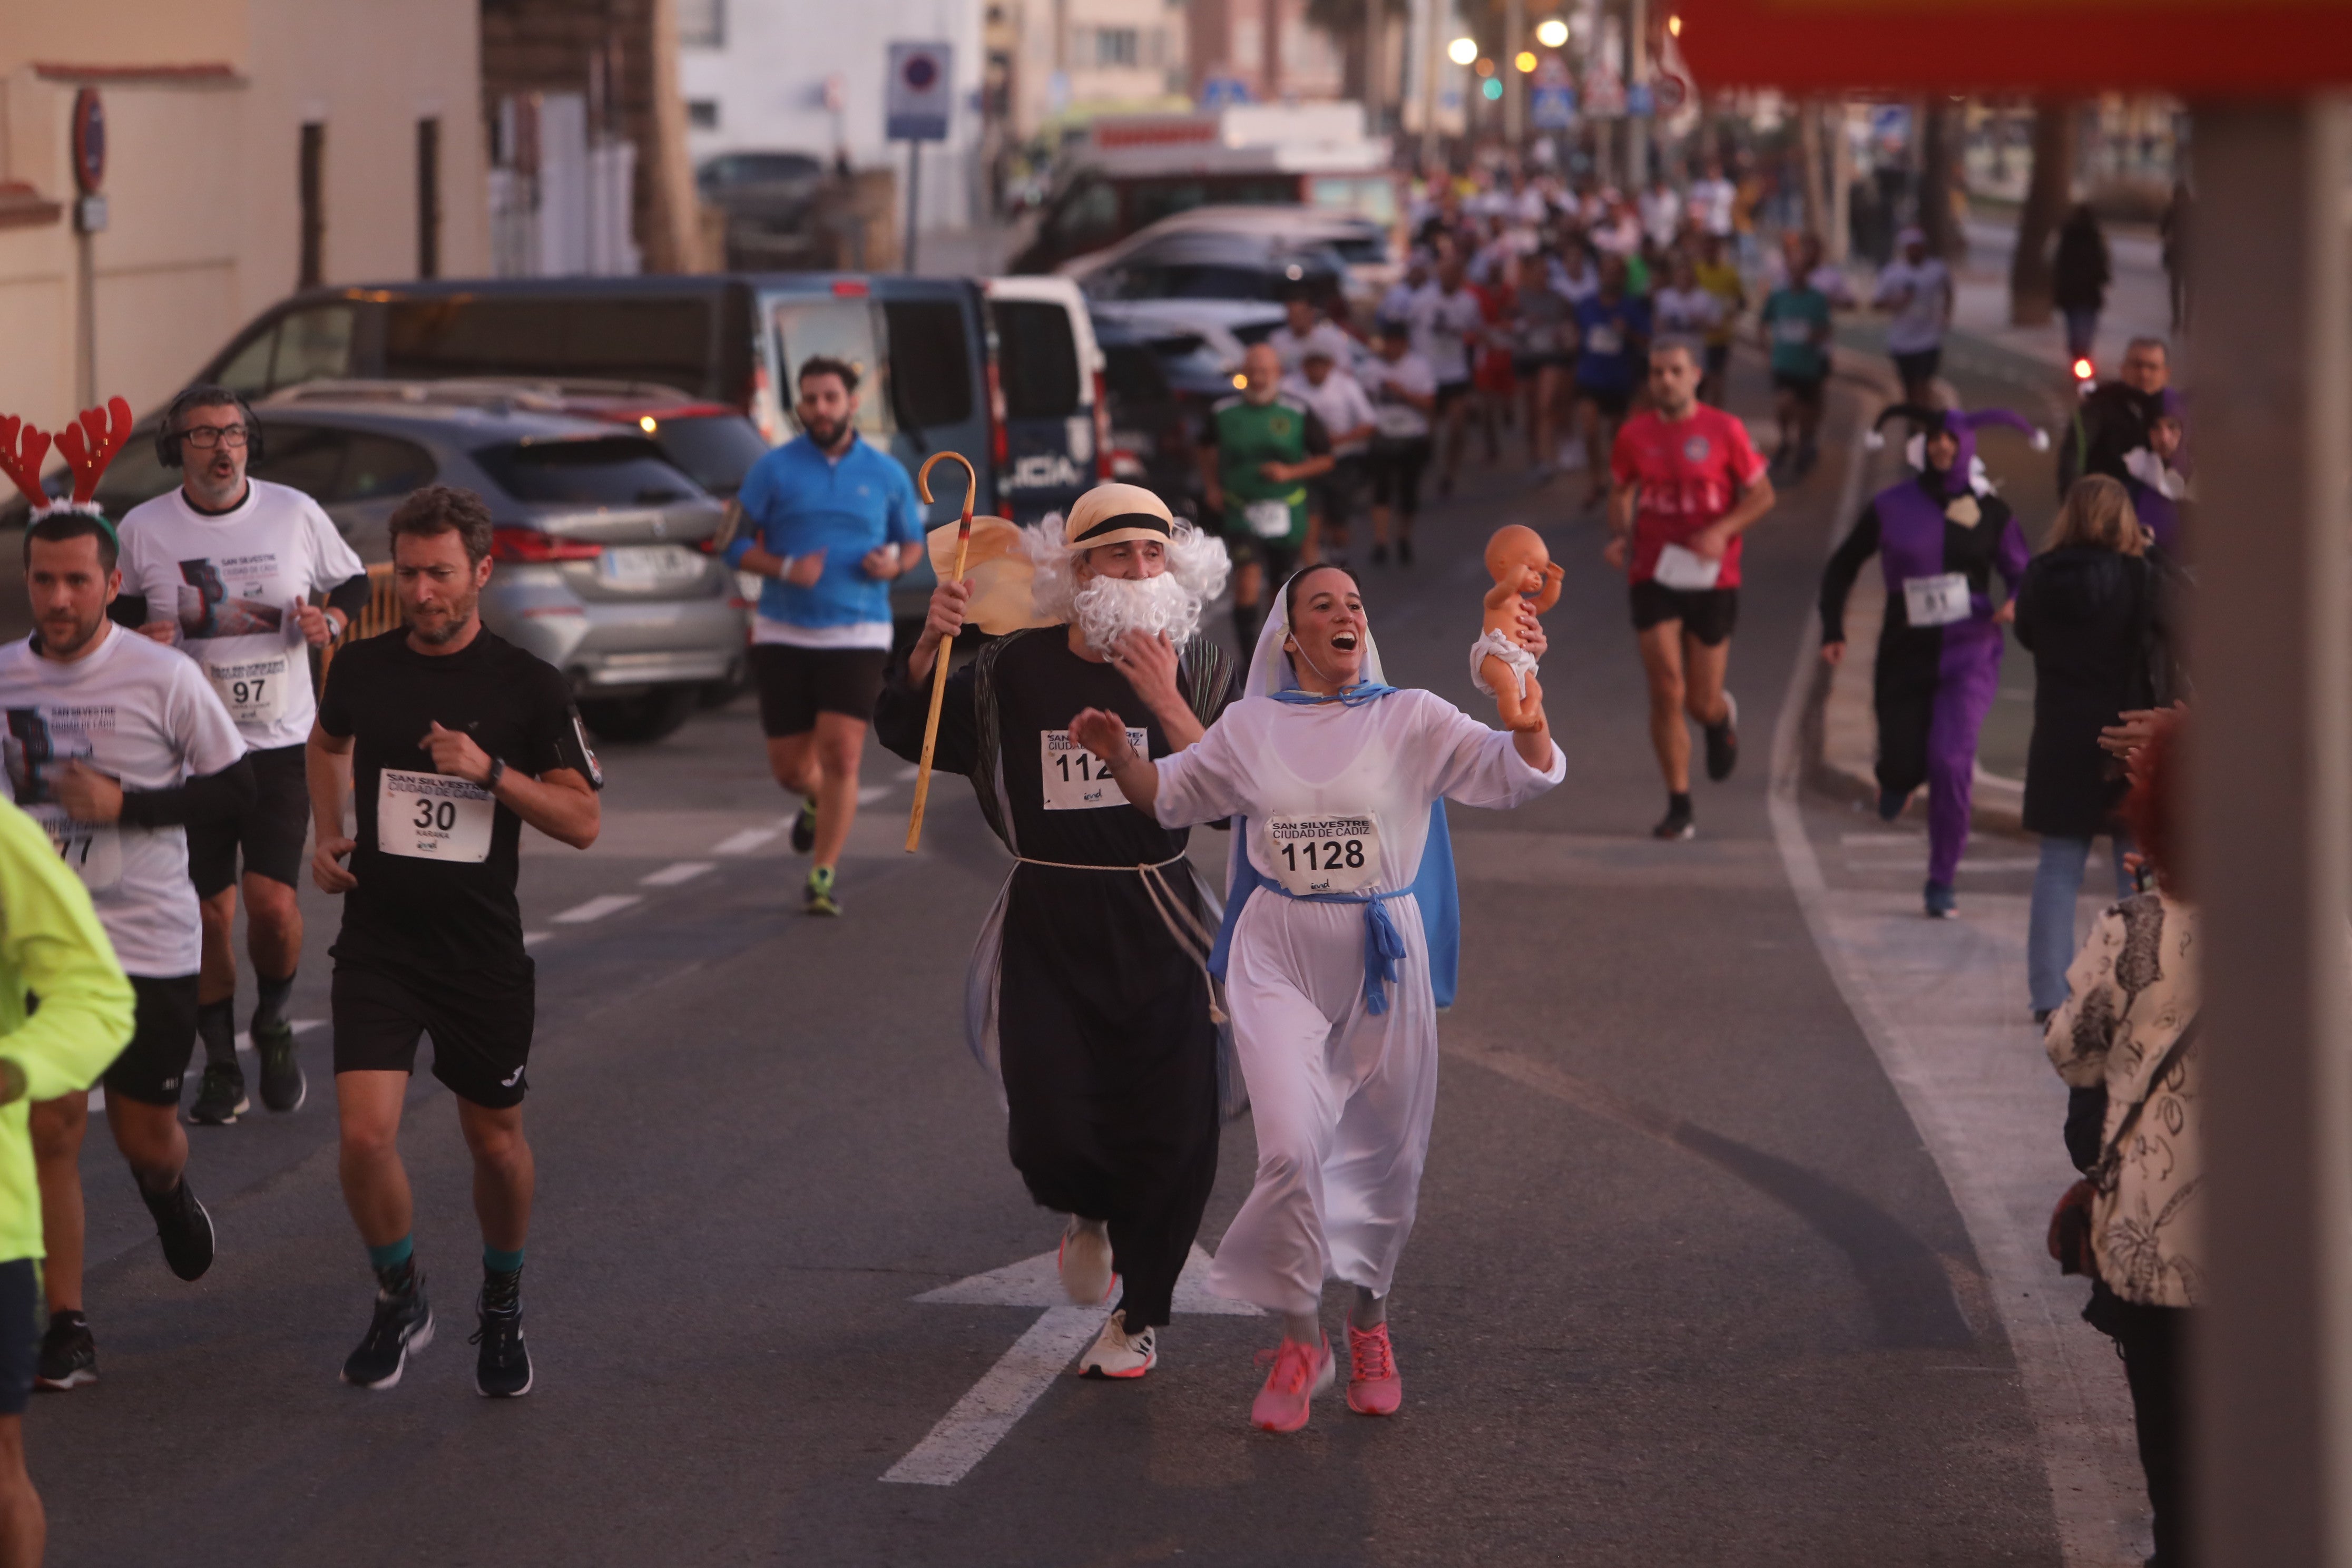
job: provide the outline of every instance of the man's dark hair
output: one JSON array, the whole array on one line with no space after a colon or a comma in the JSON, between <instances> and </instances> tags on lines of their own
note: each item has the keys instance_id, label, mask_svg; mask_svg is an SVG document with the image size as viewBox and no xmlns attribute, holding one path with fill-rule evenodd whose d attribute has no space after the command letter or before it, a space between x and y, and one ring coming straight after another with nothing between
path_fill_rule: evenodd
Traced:
<instances>
[{"instance_id":1,"label":"man's dark hair","mask_svg":"<svg viewBox=\"0 0 2352 1568\"><path fill-rule=\"evenodd\" d=\"M477 564L491 552L494 523L485 504L476 492L454 486L432 485L419 489L404 500L386 521L388 541L395 550L397 539L404 534L427 538L454 531L459 533L469 564Z\"/></svg>"},{"instance_id":2,"label":"man's dark hair","mask_svg":"<svg viewBox=\"0 0 2352 1568\"><path fill-rule=\"evenodd\" d=\"M31 544L37 540L56 543L79 537L96 538L98 560L102 574L112 574L119 563L119 542L113 529L103 519L90 512L76 510L55 510L33 521L26 529L24 547L25 563L29 566Z\"/></svg>"},{"instance_id":3,"label":"man's dark hair","mask_svg":"<svg viewBox=\"0 0 2352 1568\"><path fill-rule=\"evenodd\" d=\"M839 379L845 393L856 394L859 384L858 373L846 362L830 355L814 355L802 363L795 385L801 385L813 377L831 375Z\"/></svg>"}]
</instances>

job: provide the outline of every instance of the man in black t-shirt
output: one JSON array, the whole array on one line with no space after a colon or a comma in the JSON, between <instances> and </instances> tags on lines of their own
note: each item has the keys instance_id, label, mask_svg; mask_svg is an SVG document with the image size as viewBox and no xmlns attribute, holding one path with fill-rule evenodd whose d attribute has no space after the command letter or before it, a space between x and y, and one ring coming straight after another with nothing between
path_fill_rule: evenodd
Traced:
<instances>
[{"instance_id":1,"label":"man in black t-shirt","mask_svg":"<svg viewBox=\"0 0 2352 1568\"><path fill-rule=\"evenodd\" d=\"M430 1342L434 1323L411 1243L413 1200L396 1147L401 1113L421 1034L434 1037L434 1074L453 1091L474 1166L485 1253L476 1387L487 1396L527 1394L532 1376L520 1327L520 1278L533 1186L533 1160L520 1124L536 994L515 894L522 826L584 850L599 834L598 772L559 671L482 627L478 598L490 574L491 520L478 496L436 485L414 493L388 521L404 628L346 646L335 658L309 746L308 772L315 821L314 880L347 901L334 957L331 1008L344 1194L380 1280L372 1328L343 1365L343 1380L367 1389L396 1384L408 1354ZM357 838L344 836L346 801L352 805Z\"/></svg>"}]
</instances>

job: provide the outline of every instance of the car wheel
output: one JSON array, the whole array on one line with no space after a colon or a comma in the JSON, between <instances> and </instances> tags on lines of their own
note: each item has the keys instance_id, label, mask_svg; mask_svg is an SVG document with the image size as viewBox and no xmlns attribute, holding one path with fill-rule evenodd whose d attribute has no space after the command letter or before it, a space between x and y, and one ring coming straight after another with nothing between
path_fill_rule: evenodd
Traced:
<instances>
[{"instance_id":1,"label":"car wheel","mask_svg":"<svg viewBox=\"0 0 2352 1568\"><path fill-rule=\"evenodd\" d=\"M613 743L646 743L662 740L681 727L696 710L698 689L692 685L663 686L632 697L583 700L578 704L583 721L603 741Z\"/></svg>"}]
</instances>

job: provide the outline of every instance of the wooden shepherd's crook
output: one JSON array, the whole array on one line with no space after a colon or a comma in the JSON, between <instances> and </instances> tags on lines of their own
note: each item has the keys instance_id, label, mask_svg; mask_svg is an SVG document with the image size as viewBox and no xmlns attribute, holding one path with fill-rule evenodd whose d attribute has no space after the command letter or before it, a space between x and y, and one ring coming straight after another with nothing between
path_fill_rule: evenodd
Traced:
<instances>
[{"instance_id":1,"label":"wooden shepherd's crook","mask_svg":"<svg viewBox=\"0 0 2352 1568\"><path fill-rule=\"evenodd\" d=\"M931 685L931 692L905 849L912 854L918 847L923 823L953 638L943 639L937 652ZM950 458L963 466L969 481L959 526L954 570L949 581L961 581L965 569L977 490L977 475L972 464L960 453L944 450L930 455L918 472L918 487L926 505L934 500L928 479L932 468Z\"/></svg>"}]
</instances>

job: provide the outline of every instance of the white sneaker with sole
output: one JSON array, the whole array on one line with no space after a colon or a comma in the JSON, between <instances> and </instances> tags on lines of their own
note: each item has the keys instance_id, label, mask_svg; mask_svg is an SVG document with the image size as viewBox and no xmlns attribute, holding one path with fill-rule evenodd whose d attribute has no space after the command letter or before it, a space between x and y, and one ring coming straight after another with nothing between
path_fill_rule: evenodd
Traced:
<instances>
[{"instance_id":1,"label":"white sneaker with sole","mask_svg":"<svg viewBox=\"0 0 2352 1568\"><path fill-rule=\"evenodd\" d=\"M1115 1281L1112 1249L1106 1223L1072 1216L1063 1237L1057 1258L1057 1271L1066 1296L1074 1304L1097 1305L1108 1300Z\"/></svg>"},{"instance_id":2,"label":"white sneaker with sole","mask_svg":"<svg viewBox=\"0 0 2352 1568\"><path fill-rule=\"evenodd\" d=\"M1124 1311L1114 1311L1091 1346L1079 1360L1079 1373L1081 1376L1101 1379L1138 1379L1153 1369L1157 1363L1156 1331L1148 1326L1130 1335L1125 1329Z\"/></svg>"}]
</instances>

